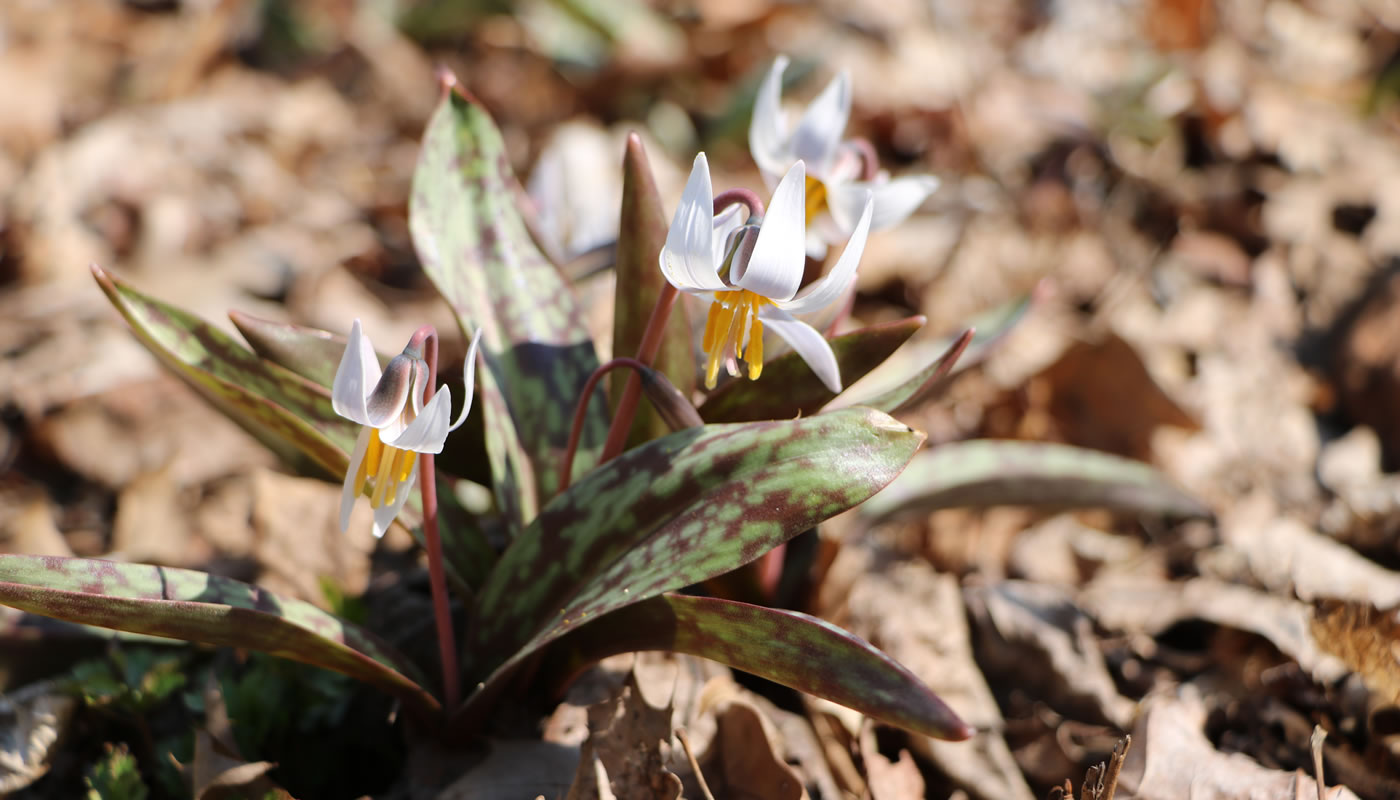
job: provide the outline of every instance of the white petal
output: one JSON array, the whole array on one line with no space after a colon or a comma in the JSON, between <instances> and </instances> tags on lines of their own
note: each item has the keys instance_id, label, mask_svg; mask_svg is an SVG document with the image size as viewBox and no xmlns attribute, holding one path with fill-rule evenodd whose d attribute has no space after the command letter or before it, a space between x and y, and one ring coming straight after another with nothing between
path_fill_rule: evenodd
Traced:
<instances>
[{"instance_id":1,"label":"white petal","mask_svg":"<svg viewBox=\"0 0 1400 800\"><path fill-rule=\"evenodd\" d=\"M811 313L826 307L843 296L853 282L871 224L874 200L868 192L865 206L855 230L834 267L829 273L806 289L803 294L791 300L779 304L783 309L795 314Z\"/></svg>"},{"instance_id":2,"label":"white petal","mask_svg":"<svg viewBox=\"0 0 1400 800\"><path fill-rule=\"evenodd\" d=\"M766 306L759 315L767 329L772 331L790 345L808 365L830 391L838 394L842 388L837 362L829 343L819 332L806 323L797 320L781 309Z\"/></svg>"},{"instance_id":3,"label":"white petal","mask_svg":"<svg viewBox=\"0 0 1400 800\"><path fill-rule=\"evenodd\" d=\"M753 159L768 182L782 174L794 159L788 146L787 126L780 106L783 74L790 61L785 55L779 55L762 82L755 99L749 130L749 145Z\"/></svg>"},{"instance_id":4,"label":"white petal","mask_svg":"<svg viewBox=\"0 0 1400 800\"><path fill-rule=\"evenodd\" d=\"M851 105L850 78L847 73L841 72L807 108L792 134L791 151L794 157L811 162L813 175L823 175L836 154L849 117Z\"/></svg>"},{"instance_id":5,"label":"white petal","mask_svg":"<svg viewBox=\"0 0 1400 800\"><path fill-rule=\"evenodd\" d=\"M451 418L451 397L450 390L445 384L436 392L423 409L401 432L391 437L381 431L381 438L385 445L416 452L437 454L441 452L450 428Z\"/></svg>"},{"instance_id":6,"label":"white petal","mask_svg":"<svg viewBox=\"0 0 1400 800\"><path fill-rule=\"evenodd\" d=\"M713 242L713 194L706 156L702 151L697 156L659 258L663 274L672 285L681 290L720 290L726 288L716 271L717 260Z\"/></svg>"},{"instance_id":7,"label":"white petal","mask_svg":"<svg viewBox=\"0 0 1400 800\"><path fill-rule=\"evenodd\" d=\"M377 427L371 419L366 403L371 392L380 379L381 373L377 357L367 336L363 333L360 320L356 318L353 323L349 339L333 381L332 392L333 409L338 414L361 424Z\"/></svg>"},{"instance_id":8,"label":"white petal","mask_svg":"<svg viewBox=\"0 0 1400 800\"><path fill-rule=\"evenodd\" d=\"M373 534L376 538L381 538L404 507L410 496L418 476L419 460L415 459L414 465L408 477L395 486L396 493L394 502L390 505L374 509Z\"/></svg>"},{"instance_id":9,"label":"white petal","mask_svg":"<svg viewBox=\"0 0 1400 800\"><path fill-rule=\"evenodd\" d=\"M851 182L831 189L828 200L834 218L843 230L850 230L863 208L865 191L873 191L875 204L871 222L871 229L878 230L890 227L901 222L914 212L939 186L938 179L930 175L903 176L884 182Z\"/></svg>"},{"instance_id":10,"label":"white petal","mask_svg":"<svg viewBox=\"0 0 1400 800\"><path fill-rule=\"evenodd\" d=\"M465 422L473 404L476 360L479 346L483 332L483 328L478 328L469 347L463 369L463 379L465 396L463 407L458 417L449 427L449 432L458 429Z\"/></svg>"},{"instance_id":11,"label":"white petal","mask_svg":"<svg viewBox=\"0 0 1400 800\"><path fill-rule=\"evenodd\" d=\"M730 278L736 285L767 298L784 301L792 298L800 285L804 270L806 253L805 232L805 171L803 162L799 161L790 168L775 191L766 212L751 257L746 264L735 263Z\"/></svg>"},{"instance_id":12,"label":"white petal","mask_svg":"<svg viewBox=\"0 0 1400 800\"><path fill-rule=\"evenodd\" d=\"M345 478L343 482L339 520L342 533L347 532L350 517L358 495L353 484L358 472L361 463L366 453L372 429L364 426L360 431L350 458Z\"/></svg>"}]
</instances>

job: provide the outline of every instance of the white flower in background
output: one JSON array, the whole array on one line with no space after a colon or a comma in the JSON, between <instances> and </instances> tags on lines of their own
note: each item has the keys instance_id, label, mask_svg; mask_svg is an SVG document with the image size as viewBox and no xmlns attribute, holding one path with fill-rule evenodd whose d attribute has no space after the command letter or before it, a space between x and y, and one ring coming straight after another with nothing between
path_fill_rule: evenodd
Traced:
<instances>
[{"instance_id":1,"label":"white flower in background","mask_svg":"<svg viewBox=\"0 0 1400 800\"><path fill-rule=\"evenodd\" d=\"M333 382L332 401L336 413L363 426L351 455L343 486L340 519L341 531L346 530L354 503L371 477L374 481L370 499L374 511L373 534L380 538L407 502L418 473L418 454L440 454L448 434L462 425L472 406L476 355L481 335L480 329L472 341L463 370L465 401L457 420L451 421L451 396L449 388L443 384L424 407L422 400L429 376L421 349L410 346L393 358L382 374L371 343L356 318Z\"/></svg>"},{"instance_id":2,"label":"white flower in background","mask_svg":"<svg viewBox=\"0 0 1400 800\"><path fill-rule=\"evenodd\" d=\"M851 110L850 78L845 72L838 75L804 111L796 126L790 130L780 105L783 74L790 59L779 55L758 90L749 131L749 143L752 156L769 187L799 159L807 165L805 213L809 229L808 252L816 258L824 257L827 244L836 244L852 234L865 206L867 194L874 194L874 210L870 222L872 229L884 229L905 220L940 184L932 175L907 176L891 179L884 170L867 179L874 167L861 144L842 140Z\"/></svg>"},{"instance_id":3,"label":"white flower in background","mask_svg":"<svg viewBox=\"0 0 1400 800\"><path fill-rule=\"evenodd\" d=\"M698 154L660 255L660 266L666 278L676 289L711 299L702 345L707 354L706 387L714 388L720 363L728 349L747 363L749 379L757 379L762 371L764 325L788 343L807 363L833 393L842 391L839 369L829 343L818 331L791 315L815 312L840 299L853 281L870 225L873 205L869 192L853 226L853 233L834 268L798 296L805 265L804 163L796 161L779 181L761 225L745 225L735 204L715 216L713 191L705 154Z\"/></svg>"}]
</instances>

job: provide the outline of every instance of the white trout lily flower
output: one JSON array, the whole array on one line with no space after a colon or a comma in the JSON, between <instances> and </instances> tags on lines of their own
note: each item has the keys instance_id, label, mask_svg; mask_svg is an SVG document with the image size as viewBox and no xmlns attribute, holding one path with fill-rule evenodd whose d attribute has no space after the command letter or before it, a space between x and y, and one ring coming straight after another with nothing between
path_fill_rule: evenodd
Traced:
<instances>
[{"instance_id":1,"label":"white trout lily flower","mask_svg":"<svg viewBox=\"0 0 1400 800\"><path fill-rule=\"evenodd\" d=\"M837 76L805 110L792 130L780 106L783 74L790 60L781 54L771 67L756 96L749 132L750 152L770 188L796 160L804 161L807 168L805 202L806 223L809 227L808 252L816 258L824 257L827 245L837 243L853 234L869 193L874 195L874 209L870 225L877 230L892 226L909 217L940 184L931 174L891 178L882 170L871 180L863 180L869 157L856 142L842 140L851 110L850 77L844 72Z\"/></svg>"},{"instance_id":2,"label":"white trout lily flower","mask_svg":"<svg viewBox=\"0 0 1400 800\"><path fill-rule=\"evenodd\" d=\"M707 354L706 387L714 389L719 365L728 350L747 363L749 379L759 378L763 363L763 334L765 326L790 345L833 393L842 391L839 369L830 345L816 329L792 316L818 311L841 298L853 281L870 226L873 202L867 197L846 247L830 273L798 294L805 267L804 164L798 160L778 183L761 225L745 225L735 204L714 215L712 184L705 154L698 154L660 255L660 266L667 280L677 289L712 300L701 345Z\"/></svg>"},{"instance_id":3,"label":"white trout lily flower","mask_svg":"<svg viewBox=\"0 0 1400 800\"><path fill-rule=\"evenodd\" d=\"M424 406L422 400L430 374L420 346L411 345L393 359L382 373L373 347L356 319L333 382L332 399L334 412L363 426L351 455L343 486L340 519L341 531L347 530L353 504L371 477L374 481L370 498L374 513L373 534L381 538L407 501L418 475L419 454L440 454L448 434L463 424L472 406L476 355L481 335L480 329L472 341L463 370L465 401L457 420L451 420L451 392L444 384Z\"/></svg>"}]
</instances>

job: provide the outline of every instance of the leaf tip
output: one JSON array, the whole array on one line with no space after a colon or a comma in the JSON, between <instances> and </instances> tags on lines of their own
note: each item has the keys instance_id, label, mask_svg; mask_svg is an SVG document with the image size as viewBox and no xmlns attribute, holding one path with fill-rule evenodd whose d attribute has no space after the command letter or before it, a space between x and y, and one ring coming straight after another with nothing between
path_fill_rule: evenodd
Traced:
<instances>
[{"instance_id":1,"label":"leaf tip","mask_svg":"<svg viewBox=\"0 0 1400 800\"><path fill-rule=\"evenodd\" d=\"M452 70L444 65L439 65L436 70L436 76L438 81L442 99L446 99L451 92L460 86L460 81Z\"/></svg>"}]
</instances>

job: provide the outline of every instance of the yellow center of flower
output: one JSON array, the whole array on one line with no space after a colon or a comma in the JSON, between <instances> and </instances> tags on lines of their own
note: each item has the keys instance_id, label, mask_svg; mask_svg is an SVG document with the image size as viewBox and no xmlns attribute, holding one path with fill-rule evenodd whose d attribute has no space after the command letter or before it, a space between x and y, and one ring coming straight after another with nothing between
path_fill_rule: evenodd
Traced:
<instances>
[{"instance_id":1,"label":"yellow center of flower","mask_svg":"<svg viewBox=\"0 0 1400 800\"><path fill-rule=\"evenodd\" d=\"M363 489L367 478L373 474L375 482L371 497L372 508L386 507L394 503L399 484L408 479L416 462L417 453L382 444L378 429L369 429L369 439L364 458L360 461L354 481L354 494L359 495Z\"/></svg>"},{"instance_id":2,"label":"yellow center of flower","mask_svg":"<svg viewBox=\"0 0 1400 800\"><path fill-rule=\"evenodd\" d=\"M715 292L715 302L710 306L701 348L708 354L706 370L706 388L715 388L719 366L725 349L732 340L735 359L742 358L747 363L749 378L754 381L761 376L763 357L763 325L757 314L763 306L772 304L771 300L748 290L739 290Z\"/></svg>"},{"instance_id":3,"label":"yellow center of flower","mask_svg":"<svg viewBox=\"0 0 1400 800\"><path fill-rule=\"evenodd\" d=\"M807 175L805 181L805 197L806 223L809 227L817 215L827 208L827 190L824 183L811 175Z\"/></svg>"}]
</instances>

